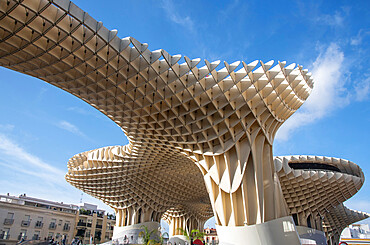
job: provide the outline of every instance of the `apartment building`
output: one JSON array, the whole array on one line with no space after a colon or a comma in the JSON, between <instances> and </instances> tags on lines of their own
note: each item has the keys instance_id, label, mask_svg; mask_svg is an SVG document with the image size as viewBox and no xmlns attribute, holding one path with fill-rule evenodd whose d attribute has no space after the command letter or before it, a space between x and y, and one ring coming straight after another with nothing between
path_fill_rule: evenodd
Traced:
<instances>
[{"instance_id":1,"label":"apartment building","mask_svg":"<svg viewBox=\"0 0 370 245\"><path fill-rule=\"evenodd\" d=\"M0 245L14 244L20 240L43 240L53 238L60 241L64 235L69 243L72 239L75 228L75 220L78 210L78 205L66 204L39 199L26 196L26 194L21 195L18 197L12 196L8 195L0 195Z\"/></svg>"},{"instance_id":2,"label":"apartment building","mask_svg":"<svg viewBox=\"0 0 370 245\"><path fill-rule=\"evenodd\" d=\"M77 205L60 203L29 197L24 194L17 197L8 195L0 195L0 245L8 245L15 244L22 239L27 240L44 240L53 239L61 243L62 237L66 236L66 243L71 243L73 238L77 237L82 240L84 244L102 243L111 240L115 223L115 216L112 214L106 214L104 210L98 209L96 205L86 203Z\"/></svg>"},{"instance_id":3,"label":"apartment building","mask_svg":"<svg viewBox=\"0 0 370 245\"><path fill-rule=\"evenodd\" d=\"M115 216L111 214L105 214L105 211L97 208L97 205L94 205L85 203L79 205L79 212L77 213L75 223L76 223L76 227L74 235L75 237L79 237L83 242L85 244L102 243L111 240L113 235L113 229L115 225Z\"/></svg>"},{"instance_id":4,"label":"apartment building","mask_svg":"<svg viewBox=\"0 0 370 245\"><path fill-rule=\"evenodd\" d=\"M219 244L219 240L218 238L216 229L212 228L205 228L204 231L204 238L205 244L210 245L214 245Z\"/></svg>"},{"instance_id":5,"label":"apartment building","mask_svg":"<svg viewBox=\"0 0 370 245\"><path fill-rule=\"evenodd\" d=\"M343 244L351 245L364 244L370 244L370 231L369 224L353 224L351 225L350 225L344 229L341 235L340 240Z\"/></svg>"}]
</instances>

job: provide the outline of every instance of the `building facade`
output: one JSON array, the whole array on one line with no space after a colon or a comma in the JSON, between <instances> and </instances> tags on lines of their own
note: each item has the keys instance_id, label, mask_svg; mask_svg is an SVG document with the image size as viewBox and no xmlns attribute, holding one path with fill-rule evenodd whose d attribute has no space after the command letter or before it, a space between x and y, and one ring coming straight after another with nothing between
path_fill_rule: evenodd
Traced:
<instances>
[{"instance_id":1,"label":"building facade","mask_svg":"<svg viewBox=\"0 0 370 245\"><path fill-rule=\"evenodd\" d=\"M217 234L217 230L213 228L205 228L204 231L204 241L206 245L214 245L219 244L219 242Z\"/></svg>"},{"instance_id":2,"label":"building facade","mask_svg":"<svg viewBox=\"0 0 370 245\"><path fill-rule=\"evenodd\" d=\"M344 229L341 235L340 240L343 244L343 245L347 243L348 245L365 244L370 244L370 233L369 224L352 224L354 225L350 225Z\"/></svg>"},{"instance_id":3,"label":"building facade","mask_svg":"<svg viewBox=\"0 0 370 245\"><path fill-rule=\"evenodd\" d=\"M62 242L62 237L66 237L66 243L71 243L73 238L78 237L84 244L101 243L111 240L115 223L115 215L106 214L104 210L97 209L96 205L86 203L78 205L60 203L29 197L24 194L18 197L7 195L0 195L0 244L14 244L21 240L46 240L53 239L58 242Z\"/></svg>"},{"instance_id":4,"label":"building facade","mask_svg":"<svg viewBox=\"0 0 370 245\"><path fill-rule=\"evenodd\" d=\"M101 243L111 240L113 235L113 229L115 225L115 216L109 214L105 214L105 211L97 208L97 205L94 205L85 203L80 205L79 206L79 210L77 213L75 222L76 226L74 233L74 237L78 237L82 240L84 244Z\"/></svg>"},{"instance_id":5,"label":"building facade","mask_svg":"<svg viewBox=\"0 0 370 245\"><path fill-rule=\"evenodd\" d=\"M69 204L65 204L29 197L24 194L18 197L6 195L0 195L0 244L14 244L22 239L27 240L45 240L54 238L57 241L61 241L63 235L66 237L66 242L71 242L75 228L75 221L78 210L78 206Z\"/></svg>"}]
</instances>

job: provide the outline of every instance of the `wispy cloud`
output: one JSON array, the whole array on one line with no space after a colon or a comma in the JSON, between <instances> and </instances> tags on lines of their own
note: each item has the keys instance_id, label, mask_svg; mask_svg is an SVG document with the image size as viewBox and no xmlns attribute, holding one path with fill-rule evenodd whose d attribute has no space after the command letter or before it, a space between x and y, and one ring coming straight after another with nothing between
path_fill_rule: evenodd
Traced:
<instances>
[{"instance_id":1,"label":"wispy cloud","mask_svg":"<svg viewBox=\"0 0 370 245\"><path fill-rule=\"evenodd\" d=\"M369 35L370 35L370 31L369 30L365 30L361 29L362 30L359 30L358 34L350 39L350 44L353 46L357 46L362 44L362 42L363 38Z\"/></svg>"},{"instance_id":2,"label":"wispy cloud","mask_svg":"<svg viewBox=\"0 0 370 245\"><path fill-rule=\"evenodd\" d=\"M78 129L78 127L71 123L67 121L61 120L63 121L59 121L56 125L57 126L60 128L70 132L79 136L87 137Z\"/></svg>"},{"instance_id":3,"label":"wispy cloud","mask_svg":"<svg viewBox=\"0 0 370 245\"><path fill-rule=\"evenodd\" d=\"M30 196L61 202L77 204L80 199L81 191L73 187L64 180L65 171L55 167L51 164L46 162L39 157L29 152L12 139L11 138L0 133L0 166L2 170L2 177L0 180L0 194L4 194L9 192L14 195L25 193ZM112 209L98 200L84 193L82 201L97 204L102 208L107 209L112 213Z\"/></svg>"},{"instance_id":4,"label":"wispy cloud","mask_svg":"<svg viewBox=\"0 0 370 245\"><path fill-rule=\"evenodd\" d=\"M185 15L181 15L177 9L176 8L172 0L163 0L161 1L162 5L161 7L163 8L168 18L173 22L186 28L191 31L194 31L194 23L190 16Z\"/></svg>"},{"instance_id":5,"label":"wispy cloud","mask_svg":"<svg viewBox=\"0 0 370 245\"><path fill-rule=\"evenodd\" d=\"M236 11L235 10L239 5L239 0L235 0L231 2L227 1L228 5L223 9L220 12L220 18L221 16L220 20L224 20L224 19L229 17L233 17L232 12Z\"/></svg>"},{"instance_id":6,"label":"wispy cloud","mask_svg":"<svg viewBox=\"0 0 370 245\"><path fill-rule=\"evenodd\" d=\"M15 171L21 172L27 175L35 176L42 179L59 183L64 180L64 173L61 169L56 168L37 157L27 152L27 151L5 135L0 134L0 164L4 169L4 167Z\"/></svg>"},{"instance_id":7,"label":"wispy cloud","mask_svg":"<svg viewBox=\"0 0 370 245\"><path fill-rule=\"evenodd\" d=\"M299 127L306 125L322 118L327 115L332 111L348 104L349 102L349 98L348 93L344 86L346 81L345 77L344 54L340 49L338 45L332 42L323 52L321 52L314 62L311 70L314 75L314 88L311 94L301 109L285 122L278 132L276 139L281 140L287 140L292 131Z\"/></svg>"},{"instance_id":8,"label":"wispy cloud","mask_svg":"<svg viewBox=\"0 0 370 245\"><path fill-rule=\"evenodd\" d=\"M354 87L355 89L355 100L358 101L363 101L369 98L370 92L370 75L368 74L367 74L365 79L361 80L361 81L356 83Z\"/></svg>"},{"instance_id":9,"label":"wispy cloud","mask_svg":"<svg viewBox=\"0 0 370 245\"><path fill-rule=\"evenodd\" d=\"M0 130L5 131L12 131L13 130L15 126L11 124L0 124Z\"/></svg>"},{"instance_id":10,"label":"wispy cloud","mask_svg":"<svg viewBox=\"0 0 370 245\"><path fill-rule=\"evenodd\" d=\"M325 14L326 15L321 15L316 18L316 22L327 25L335 27L336 26L342 26L344 22L344 16L342 12L336 11L333 15Z\"/></svg>"},{"instance_id":11,"label":"wispy cloud","mask_svg":"<svg viewBox=\"0 0 370 245\"><path fill-rule=\"evenodd\" d=\"M72 112L74 112L81 115L92 116L97 117L95 118L100 118L104 116L106 116L102 114L102 113L94 108L92 110L88 110L81 107L69 107L65 110Z\"/></svg>"}]
</instances>

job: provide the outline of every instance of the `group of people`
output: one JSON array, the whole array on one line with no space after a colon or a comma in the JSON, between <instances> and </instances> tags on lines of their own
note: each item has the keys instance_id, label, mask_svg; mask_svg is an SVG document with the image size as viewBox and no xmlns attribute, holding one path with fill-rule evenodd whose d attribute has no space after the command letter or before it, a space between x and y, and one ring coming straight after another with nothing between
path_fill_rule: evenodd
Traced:
<instances>
[{"instance_id":1,"label":"group of people","mask_svg":"<svg viewBox=\"0 0 370 245\"><path fill-rule=\"evenodd\" d=\"M54 245L66 245L66 237L67 236L63 235L60 243L59 241L58 241L53 238L49 239L48 242L49 244ZM47 238L43 239L46 240L46 239Z\"/></svg>"}]
</instances>

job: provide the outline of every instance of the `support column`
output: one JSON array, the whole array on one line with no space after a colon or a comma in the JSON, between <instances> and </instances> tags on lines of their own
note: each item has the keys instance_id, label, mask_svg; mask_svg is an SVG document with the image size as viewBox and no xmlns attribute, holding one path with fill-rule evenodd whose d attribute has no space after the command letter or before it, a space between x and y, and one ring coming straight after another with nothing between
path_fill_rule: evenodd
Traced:
<instances>
[{"instance_id":1,"label":"support column","mask_svg":"<svg viewBox=\"0 0 370 245\"><path fill-rule=\"evenodd\" d=\"M191 230L198 230L202 233L204 226L204 224L207 219L201 219L195 214L187 212L181 209L176 210L172 209L167 211L164 216L164 219L168 221L169 225L169 231L170 241L173 245L174 243L179 244L184 244L185 242L190 243L190 240L185 236L181 230L185 231L191 237Z\"/></svg>"},{"instance_id":2,"label":"support column","mask_svg":"<svg viewBox=\"0 0 370 245\"><path fill-rule=\"evenodd\" d=\"M268 244L263 241L274 241L274 244L279 244L280 239L282 244L300 244L293 220L289 215L280 186L279 180L276 175L273 161L272 150L272 146L261 129L256 129L237 142L228 150L224 153L219 155L195 154L196 162L204 176L205 184L206 184L216 221L220 242L229 242L226 244L243 244L251 238L245 236L255 236L254 244ZM280 229L280 233L271 231L272 227L274 229ZM234 236L234 243L230 243L230 236ZM289 235L282 230L286 225Z\"/></svg>"},{"instance_id":3,"label":"support column","mask_svg":"<svg viewBox=\"0 0 370 245\"><path fill-rule=\"evenodd\" d=\"M140 207L134 207L133 206L126 208L115 208L116 216L116 225L114 228L112 240L117 240L121 243L124 243L126 239L130 244L137 244L141 242L141 238L139 237L139 233L144 230L143 226L147 227L149 232L153 230L158 231L160 224L160 220L156 218L161 216L161 214L157 212L150 209L144 209ZM154 238L160 234L158 232L154 232L152 236Z\"/></svg>"}]
</instances>

